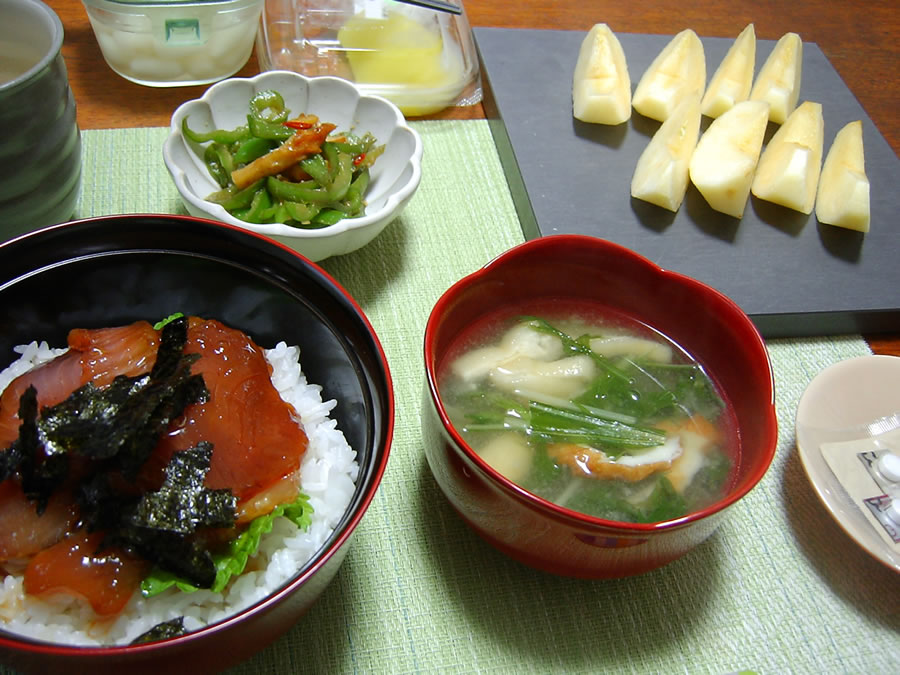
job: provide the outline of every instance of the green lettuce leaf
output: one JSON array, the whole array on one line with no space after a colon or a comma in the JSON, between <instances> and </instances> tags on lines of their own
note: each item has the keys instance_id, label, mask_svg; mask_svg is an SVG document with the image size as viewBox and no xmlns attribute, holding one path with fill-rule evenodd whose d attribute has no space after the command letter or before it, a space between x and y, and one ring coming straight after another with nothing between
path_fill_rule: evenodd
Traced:
<instances>
[{"instance_id":1,"label":"green lettuce leaf","mask_svg":"<svg viewBox=\"0 0 900 675\"><path fill-rule=\"evenodd\" d=\"M221 592L233 576L238 576L243 572L249 559L257 552L262 535L271 531L276 517L286 517L304 531L310 526L313 509L306 495L300 493L294 502L277 506L269 513L254 519L244 531L229 543L225 551L212 555L216 568L216 577L210 591ZM152 597L174 586L184 592L197 591L198 587L175 575L155 567L141 583L141 592L144 597Z\"/></svg>"}]
</instances>

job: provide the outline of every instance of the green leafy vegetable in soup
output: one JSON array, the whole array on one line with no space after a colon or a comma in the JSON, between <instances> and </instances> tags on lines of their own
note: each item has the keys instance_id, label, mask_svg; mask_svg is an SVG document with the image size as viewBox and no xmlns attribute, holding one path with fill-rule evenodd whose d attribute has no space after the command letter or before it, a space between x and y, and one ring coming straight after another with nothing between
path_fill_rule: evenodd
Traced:
<instances>
[{"instance_id":1,"label":"green leafy vegetable in soup","mask_svg":"<svg viewBox=\"0 0 900 675\"><path fill-rule=\"evenodd\" d=\"M452 422L485 461L512 481L555 504L605 519L630 522L657 522L680 517L716 501L728 485L735 443L728 408L702 367L666 338L643 327L578 319L549 320L523 315L494 338L458 352L442 377L441 394Z\"/></svg>"}]
</instances>

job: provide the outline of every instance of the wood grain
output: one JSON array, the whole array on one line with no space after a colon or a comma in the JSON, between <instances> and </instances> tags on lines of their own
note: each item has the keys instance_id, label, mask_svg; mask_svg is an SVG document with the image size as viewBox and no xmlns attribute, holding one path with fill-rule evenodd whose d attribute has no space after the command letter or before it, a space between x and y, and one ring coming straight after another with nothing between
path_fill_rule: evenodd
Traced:
<instances>
[{"instance_id":1,"label":"wood grain","mask_svg":"<svg viewBox=\"0 0 900 675\"><path fill-rule=\"evenodd\" d=\"M894 150L900 154L900 116L897 111L900 78L900 14L896 0L844 0L840 1L798 0L787 3L780 0L693 0L666 0L635 3L601 3L594 0L519 0L505 3L497 0L464 0L468 21L474 26L586 30L596 22L606 22L617 33L673 34L689 26L702 36L735 37L747 23L754 22L757 38L774 40L790 30L799 33L804 41L817 43ZM81 0L45 0L59 15L66 31L63 50L77 107L78 120L82 129L167 126L172 113L179 104L202 94L206 87L153 88L134 84L115 74L104 62ZM890 335L866 336L875 353L900 355L900 332ZM446 110L431 117L437 119L470 119L484 117L482 106ZM237 76L252 76L260 71L254 54Z\"/></svg>"}]
</instances>

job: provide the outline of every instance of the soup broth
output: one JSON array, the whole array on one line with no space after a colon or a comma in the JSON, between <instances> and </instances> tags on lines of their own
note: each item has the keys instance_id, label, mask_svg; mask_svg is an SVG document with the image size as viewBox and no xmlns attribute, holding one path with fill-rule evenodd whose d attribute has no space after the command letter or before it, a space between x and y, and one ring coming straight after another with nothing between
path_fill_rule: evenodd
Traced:
<instances>
[{"instance_id":1,"label":"soup broth","mask_svg":"<svg viewBox=\"0 0 900 675\"><path fill-rule=\"evenodd\" d=\"M739 445L732 413L717 387L698 362L671 340L645 325L617 313L570 308L560 302L553 311L530 312L520 307L500 318L478 324L457 339L440 371L439 391L450 420L469 445L494 469L525 489L560 506L607 520L648 523L675 519L714 503L727 491L739 458Z\"/></svg>"}]
</instances>

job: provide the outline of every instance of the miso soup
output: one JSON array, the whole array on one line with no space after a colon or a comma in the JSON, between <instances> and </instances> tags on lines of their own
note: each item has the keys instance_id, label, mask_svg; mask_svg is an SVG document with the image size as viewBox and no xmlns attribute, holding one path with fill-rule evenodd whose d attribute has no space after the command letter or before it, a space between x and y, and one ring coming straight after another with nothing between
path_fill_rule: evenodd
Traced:
<instances>
[{"instance_id":1,"label":"miso soup","mask_svg":"<svg viewBox=\"0 0 900 675\"><path fill-rule=\"evenodd\" d=\"M530 313L519 308L506 316L474 326L456 341L441 368L439 391L450 420L466 441L490 466L521 487L555 504L596 517L616 521L647 523L675 519L712 504L726 492L737 464L739 445L732 411L712 380L697 361L664 335L625 316L607 311L588 312L557 305L552 312Z\"/></svg>"}]
</instances>

